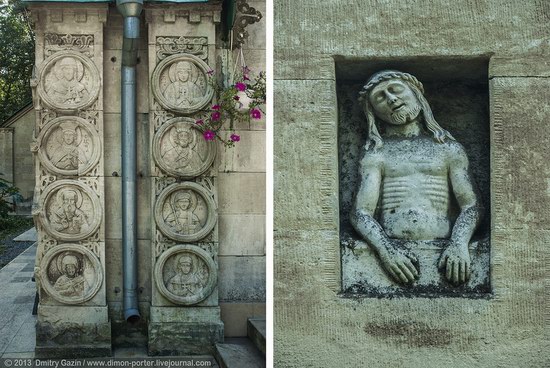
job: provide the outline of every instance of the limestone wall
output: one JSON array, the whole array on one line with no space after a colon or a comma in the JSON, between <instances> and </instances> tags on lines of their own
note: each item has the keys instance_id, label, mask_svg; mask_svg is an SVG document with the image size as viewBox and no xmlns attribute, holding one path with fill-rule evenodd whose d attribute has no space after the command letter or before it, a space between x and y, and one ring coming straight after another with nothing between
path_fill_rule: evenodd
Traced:
<instances>
[{"instance_id":1,"label":"limestone wall","mask_svg":"<svg viewBox=\"0 0 550 368\"><path fill-rule=\"evenodd\" d=\"M34 174L33 170L34 164L32 155L30 151L30 141L33 135L35 116L35 110L30 110L17 120L14 127L14 156L16 159L16 165L14 165L14 183L20 190L20 192L24 199L24 201L32 201L34 189ZM30 206L26 211L30 212Z\"/></svg>"},{"instance_id":2,"label":"limestone wall","mask_svg":"<svg viewBox=\"0 0 550 368\"><path fill-rule=\"evenodd\" d=\"M301 1L281 0L275 2L275 138L275 365L282 367L332 367L336 366L401 367L538 367L549 365L547 324L548 296L545 285L548 275L548 211L550 199L547 188L550 154L547 143L549 111L547 107L550 45L548 24L550 9L545 1L461 1L445 2L423 1ZM491 293L487 298L450 297L344 298L341 293L338 135L338 105L337 86L364 83L369 72L397 65L406 71L428 70L426 74L440 81L479 78L477 62L485 63L485 81L488 85L490 146Z\"/></svg>"}]
</instances>

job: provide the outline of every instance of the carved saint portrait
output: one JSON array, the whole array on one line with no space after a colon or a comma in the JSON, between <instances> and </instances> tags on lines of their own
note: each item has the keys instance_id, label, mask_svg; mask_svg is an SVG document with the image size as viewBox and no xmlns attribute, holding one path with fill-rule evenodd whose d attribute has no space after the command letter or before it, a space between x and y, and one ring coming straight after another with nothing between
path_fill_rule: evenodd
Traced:
<instances>
[{"instance_id":1,"label":"carved saint portrait","mask_svg":"<svg viewBox=\"0 0 550 368\"><path fill-rule=\"evenodd\" d=\"M168 199L167 208L164 214L165 214L164 220L175 232L186 235L194 234L202 228L201 219L198 218L199 211L197 211L198 199L195 193L191 190L181 190L173 193ZM204 218L202 222L204 223Z\"/></svg>"},{"instance_id":2,"label":"carved saint portrait","mask_svg":"<svg viewBox=\"0 0 550 368\"><path fill-rule=\"evenodd\" d=\"M206 236L213 228L216 222L215 207L211 194L203 187L197 183L187 182L173 184L163 190L159 196L155 205L155 219L157 224L162 232L169 237L175 240L188 242L198 240Z\"/></svg>"},{"instance_id":3,"label":"carved saint portrait","mask_svg":"<svg viewBox=\"0 0 550 368\"><path fill-rule=\"evenodd\" d=\"M210 167L215 155L215 144L204 140L201 133L195 126L191 119L179 117L174 119L163 126L155 135L153 146L153 153L155 160L161 169L172 175L187 178L194 177L201 174Z\"/></svg>"},{"instance_id":4,"label":"carved saint portrait","mask_svg":"<svg viewBox=\"0 0 550 368\"><path fill-rule=\"evenodd\" d=\"M97 196L90 189L79 183L77 184L68 180L63 180L56 185L53 189L49 188L45 194L44 207L41 213L41 217L45 223L45 229L55 237L64 240L80 240L92 234L99 226L101 220Z\"/></svg>"},{"instance_id":5,"label":"carved saint portrait","mask_svg":"<svg viewBox=\"0 0 550 368\"><path fill-rule=\"evenodd\" d=\"M91 60L78 52L72 51L61 51L54 54L44 61L40 71L38 90L39 94L47 105L55 109L72 111L89 106L97 97L99 93L99 72Z\"/></svg>"},{"instance_id":6,"label":"carved saint portrait","mask_svg":"<svg viewBox=\"0 0 550 368\"><path fill-rule=\"evenodd\" d=\"M83 83L84 73L84 67L81 61L69 56L67 56L57 61L46 76L46 92L56 103L64 105L75 105L80 103L89 97L89 93L87 86Z\"/></svg>"},{"instance_id":7,"label":"carved saint portrait","mask_svg":"<svg viewBox=\"0 0 550 368\"><path fill-rule=\"evenodd\" d=\"M98 258L86 248L77 244L63 244L46 253L40 264L39 271L37 275L40 284L48 294L60 302L69 304L85 302L93 297L99 289L103 281L101 266Z\"/></svg>"},{"instance_id":8,"label":"carved saint portrait","mask_svg":"<svg viewBox=\"0 0 550 368\"><path fill-rule=\"evenodd\" d=\"M207 72L210 69L206 63L194 55L186 54L177 54L168 57L161 61L157 66L152 76L152 87L153 93L159 102L164 108L178 112L185 113L191 113L200 110L209 103L213 96L213 90L208 83Z\"/></svg>"},{"instance_id":9,"label":"carved saint portrait","mask_svg":"<svg viewBox=\"0 0 550 368\"><path fill-rule=\"evenodd\" d=\"M179 296L185 297L197 295L203 288L205 286L208 279L208 270L205 262L190 253L181 253L174 257L174 260L171 272L165 269L165 272L169 278L166 283L167 290Z\"/></svg>"},{"instance_id":10,"label":"carved saint portrait","mask_svg":"<svg viewBox=\"0 0 550 368\"><path fill-rule=\"evenodd\" d=\"M170 82L164 91L164 94L168 101L178 107L190 107L197 103L204 95L206 86L203 79L199 80L199 72L196 66L192 63L188 61L180 61L171 65L168 72Z\"/></svg>"},{"instance_id":11,"label":"carved saint portrait","mask_svg":"<svg viewBox=\"0 0 550 368\"><path fill-rule=\"evenodd\" d=\"M429 105L424 95L423 85L412 75L394 70L385 70L375 74L368 80L361 93L361 99L367 119L368 136L359 167L360 184L357 189L354 208L349 219L356 231L373 250L386 274L395 282L406 285L413 285L421 274L437 274L438 267L442 279L455 286L466 283L470 276L472 262L469 247L472 236L482 217L483 209L477 194L477 190L469 170L468 158L462 145L435 121ZM418 254L419 244L438 243L443 244L433 270L421 268ZM378 130L383 127L383 134Z\"/></svg>"},{"instance_id":12,"label":"carved saint portrait","mask_svg":"<svg viewBox=\"0 0 550 368\"><path fill-rule=\"evenodd\" d=\"M215 264L211 255L203 249L195 245L187 244L182 244L173 246L161 254L155 266L154 275L158 291L165 297L172 302L177 304L192 305L202 301L212 294L217 282L217 273Z\"/></svg>"},{"instance_id":13,"label":"carved saint portrait","mask_svg":"<svg viewBox=\"0 0 550 368\"><path fill-rule=\"evenodd\" d=\"M44 165L53 172L65 175L76 175L87 172L96 165L99 160L100 152L100 141L99 136L93 126L82 118L74 117L61 117L54 120L44 127L38 139L42 149L39 150L39 154Z\"/></svg>"},{"instance_id":14,"label":"carved saint portrait","mask_svg":"<svg viewBox=\"0 0 550 368\"><path fill-rule=\"evenodd\" d=\"M60 295L69 297L74 296L83 296L84 290L89 288L88 284L83 276L82 261L78 256L69 253L57 258L61 265L57 267L61 274L54 283L54 288Z\"/></svg>"}]
</instances>

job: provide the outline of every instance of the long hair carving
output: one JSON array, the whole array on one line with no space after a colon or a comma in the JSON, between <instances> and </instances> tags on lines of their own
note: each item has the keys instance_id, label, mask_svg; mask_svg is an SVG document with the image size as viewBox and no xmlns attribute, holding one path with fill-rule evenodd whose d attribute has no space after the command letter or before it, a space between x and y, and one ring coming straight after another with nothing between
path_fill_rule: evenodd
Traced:
<instances>
[{"instance_id":1,"label":"long hair carving","mask_svg":"<svg viewBox=\"0 0 550 368\"><path fill-rule=\"evenodd\" d=\"M442 143L447 139L455 140L450 133L439 125L433 116L432 110L423 94L424 93L423 84L410 74L401 72L394 70L383 70L370 77L360 93L359 101L363 104L364 111L367 119L368 136L365 146L365 150L371 149L376 150L382 147L383 141L376 124L376 118L372 107L369 101L369 94L372 89L381 82L392 79L399 79L407 83L418 100L420 104L426 129L432 133L434 138L437 142Z\"/></svg>"}]
</instances>

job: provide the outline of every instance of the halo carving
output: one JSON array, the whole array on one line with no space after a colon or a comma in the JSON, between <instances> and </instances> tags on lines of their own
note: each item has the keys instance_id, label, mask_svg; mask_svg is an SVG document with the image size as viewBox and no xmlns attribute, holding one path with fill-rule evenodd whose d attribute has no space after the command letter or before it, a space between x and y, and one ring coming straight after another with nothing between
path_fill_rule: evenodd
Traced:
<instances>
[{"instance_id":1,"label":"halo carving","mask_svg":"<svg viewBox=\"0 0 550 368\"><path fill-rule=\"evenodd\" d=\"M97 132L93 126L82 118L70 116L55 118L45 126L40 133L38 139L40 146L38 153L42 163L45 167L54 173L64 175L81 175L86 173L96 166L100 159L101 147L101 141Z\"/></svg>"},{"instance_id":2,"label":"halo carving","mask_svg":"<svg viewBox=\"0 0 550 368\"><path fill-rule=\"evenodd\" d=\"M217 212L214 201L210 192L199 184L191 182L184 182L170 185L161 192L155 204L154 213L156 223L162 233L174 240L184 242L192 242L203 238L210 233L216 223Z\"/></svg>"},{"instance_id":3,"label":"halo carving","mask_svg":"<svg viewBox=\"0 0 550 368\"><path fill-rule=\"evenodd\" d=\"M155 267L155 277L157 288L161 294L173 303L185 305L191 305L199 303L211 295L217 283L217 270L214 262L211 256L204 250L195 245L177 245L164 252L159 258Z\"/></svg>"},{"instance_id":4,"label":"halo carving","mask_svg":"<svg viewBox=\"0 0 550 368\"><path fill-rule=\"evenodd\" d=\"M210 68L206 63L194 55L188 54L176 54L166 58L159 63L152 74L152 91L159 104L166 109L183 114L190 114L200 110L206 106L213 98L214 91L208 80L208 72Z\"/></svg>"},{"instance_id":5,"label":"halo carving","mask_svg":"<svg viewBox=\"0 0 550 368\"><path fill-rule=\"evenodd\" d=\"M154 136L153 143L153 156L157 164L162 170L171 175L181 177L187 179L195 177L203 173L211 166L216 154L216 146L215 142L209 142L203 139L201 131L197 128L193 119L183 117L179 117L170 120L161 127Z\"/></svg>"},{"instance_id":6,"label":"halo carving","mask_svg":"<svg viewBox=\"0 0 550 368\"><path fill-rule=\"evenodd\" d=\"M39 95L46 105L54 109L64 112L69 112L83 109L89 106L98 98L100 87L100 75L98 69L92 61L78 52L72 51L62 51L54 54L46 59L39 70L37 77L39 81L37 89Z\"/></svg>"},{"instance_id":7,"label":"halo carving","mask_svg":"<svg viewBox=\"0 0 550 368\"><path fill-rule=\"evenodd\" d=\"M101 223L102 217L101 205L98 197L90 188L79 182L71 180L59 180L46 188L41 198L40 208L42 209L40 213L40 219L46 231L52 236L57 239L67 241L75 241L82 240L92 235L99 227Z\"/></svg>"},{"instance_id":8,"label":"halo carving","mask_svg":"<svg viewBox=\"0 0 550 368\"><path fill-rule=\"evenodd\" d=\"M46 253L40 264L40 275L41 285L47 294L59 302L66 304L81 304L93 298L101 288L103 281L103 272L100 260L88 249L81 245L75 244L63 244Z\"/></svg>"}]
</instances>

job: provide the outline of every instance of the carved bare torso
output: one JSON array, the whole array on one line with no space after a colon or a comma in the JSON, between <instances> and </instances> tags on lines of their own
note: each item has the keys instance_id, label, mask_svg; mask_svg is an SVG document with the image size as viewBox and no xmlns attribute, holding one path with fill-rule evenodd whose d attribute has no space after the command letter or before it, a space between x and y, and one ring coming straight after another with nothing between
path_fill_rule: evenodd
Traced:
<instances>
[{"instance_id":1,"label":"carved bare torso","mask_svg":"<svg viewBox=\"0 0 550 368\"><path fill-rule=\"evenodd\" d=\"M381 151L381 164L382 178L381 195L378 202L379 214L379 222L389 237L410 240L431 240L441 238L449 238L452 228L452 224L449 215L450 196L449 179L449 167L446 151L447 145L436 143L432 138L421 136L414 139L388 139Z\"/></svg>"}]
</instances>

